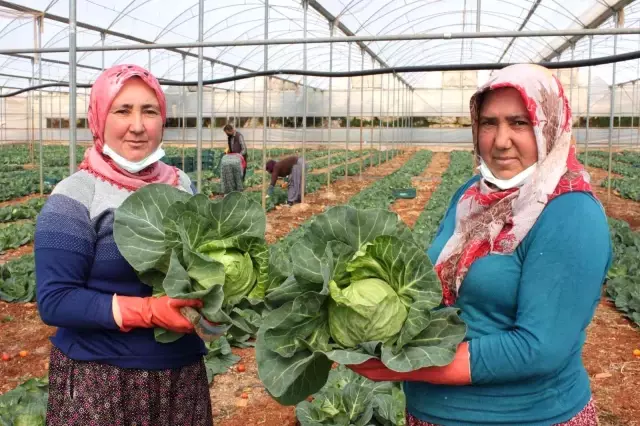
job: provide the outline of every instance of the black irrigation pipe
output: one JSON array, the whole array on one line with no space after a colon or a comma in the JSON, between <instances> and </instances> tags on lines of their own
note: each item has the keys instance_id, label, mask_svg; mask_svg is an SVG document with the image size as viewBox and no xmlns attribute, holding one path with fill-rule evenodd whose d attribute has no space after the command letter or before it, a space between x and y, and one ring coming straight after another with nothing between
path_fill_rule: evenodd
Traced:
<instances>
[{"instance_id":1,"label":"black irrigation pipe","mask_svg":"<svg viewBox=\"0 0 640 426\"><path fill-rule=\"evenodd\" d=\"M423 72L450 71L496 70L512 65L512 63L480 63L474 64L428 65L393 67L346 72L332 72L292 69L281 69L253 72L215 79L203 80L203 85L213 85L251 78L278 75L295 75L339 78L389 74ZM605 56L597 58L558 62L547 61L534 63L550 69L576 68L601 65L626 61L640 59L640 50L616 55ZM53 87L69 87L69 82L60 82L31 86L13 92L0 94L0 98L5 98L15 96L30 91ZM179 81L159 79L160 83L167 86L196 86L198 81ZM93 84L76 84L76 88L91 88Z\"/></svg>"}]
</instances>

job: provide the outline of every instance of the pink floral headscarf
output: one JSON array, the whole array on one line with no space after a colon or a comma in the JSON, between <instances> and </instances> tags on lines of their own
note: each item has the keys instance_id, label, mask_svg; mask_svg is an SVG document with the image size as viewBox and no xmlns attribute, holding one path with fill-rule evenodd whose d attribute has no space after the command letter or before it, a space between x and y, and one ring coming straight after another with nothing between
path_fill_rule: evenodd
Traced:
<instances>
[{"instance_id":1,"label":"pink floral headscarf","mask_svg":"<svg viewBox=\"0 0 640 426\"><path fill-rule=\"evenodd\" d=\"M133 77L138 77L148 85L155 93L160 107L160 111L163 123L166 119L166 101L164 93L158 81L151 73L136 65L124 64L115 66L105 70L97 79L92 87L88 112L88 118L89 126L93 136L94 145L86 151L83 161L79 168L88 171L103 180L122 188L133 191L151 183L163 183L175 186L179 184L178 169L159 161L136 174L127 172L119 167L108 157L103 154L105 125L108 113L115 98L126 82Z\"/></svg>"},{"instance_id":2,"label":"pink floral headscarf","mask_svg":"<svg viewBox=\"0 0 640 426\"><path fill-rule=\"evenodd\" d=\"M519 64L507 67L495 72L487 83L478 89L471 99L470 104L475 155L479 158L477 134L481 95L486 91L511 86L519 91L527 108L537 142L538 160L536 170L525 184L520 187L503 191L490 186L482 179L472 185L461 197L457 205L455 230L437 259L435 269L442 283L445 304L450 305L455 302L462 283L472 263L477 259L489 254L512 254L532 227L549 201L562 194L575 191L591 192L590 177L576 158L575 147L572 143L572 126L570 106L560 82L548 69L537 65Z\"/></svg>"}]
</instances>

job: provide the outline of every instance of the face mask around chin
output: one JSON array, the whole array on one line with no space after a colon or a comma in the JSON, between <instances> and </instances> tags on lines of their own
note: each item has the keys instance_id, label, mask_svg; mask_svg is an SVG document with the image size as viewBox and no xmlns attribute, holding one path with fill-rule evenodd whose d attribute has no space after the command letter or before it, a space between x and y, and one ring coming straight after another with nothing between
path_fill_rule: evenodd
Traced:
<instances>
[{"instance_id":1,"label":"face mask around chin","mask_svg":"<svg viewBox=\"0 0 640 426\"><path fill-rule=\"evenodd\" d=\"M534 172L538 164L536 163L509 179L500 179L495 177L484 161L481 158L478 169L485 181L490 183L502 190L510 189L522 186Z\"/></svg>"},{"instance_id":2,"label":"face mask around chin","mask_svg":"<svg viewBox=\"0 0 640 426\"><path fill-rule=\"evenodd\" d=\"M161 143L154 152L142 160L135 162L128 160L118 154L106 144L103 145L103 154L109 157L121 168L130 173L137 173L163 158L165 154Z\"/></svg>"}]
</instances>

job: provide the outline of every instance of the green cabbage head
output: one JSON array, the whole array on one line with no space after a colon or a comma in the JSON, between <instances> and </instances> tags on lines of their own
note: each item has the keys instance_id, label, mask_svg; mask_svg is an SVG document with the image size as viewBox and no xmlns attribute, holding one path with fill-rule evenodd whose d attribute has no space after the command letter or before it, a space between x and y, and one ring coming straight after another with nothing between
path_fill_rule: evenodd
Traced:
<instances>
[{"instance_id":1,"label":"green cabbage head","mask_svg":"<svg viewBox=\"0 0 640 426\"><path fill-rule=\"evenodd\" d=\"M238 300L250 293L256 282L257 276L251 256L247 253L237 249L230 248L228 249L220 249L209 251L203 251L203 254L216 261L224 264L225 279L223 290L225 301L234 300Z\"/></svg>"},{"instance_id":2,"label":"green cabbage head","mask_svg":"<svg viewBox=\"0 0 640 426\"><path fill-rule=\"evenodd\" d=\"M362 343L374 341L390 342L397 337L407 317L407 309L391 286L381 279L369 278L351 282L346 288L340 289L334 280L330 282L329 287L331 297L328 309L330 335L340 345L345 348L353 348Z\"/></svg>"}]
</instances>

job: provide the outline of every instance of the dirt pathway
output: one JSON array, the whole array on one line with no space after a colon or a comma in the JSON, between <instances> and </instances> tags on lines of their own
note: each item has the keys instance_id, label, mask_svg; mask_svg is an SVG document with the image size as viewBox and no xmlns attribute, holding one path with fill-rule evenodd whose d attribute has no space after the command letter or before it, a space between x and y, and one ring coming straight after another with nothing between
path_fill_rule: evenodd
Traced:
<instances>
[{"instance_id":1,"label":"dirt pathway","mask_svg":"<svg viewBox=\"0 0 640 426\"><path fill-rule=\"evenodd\" d=\"M0 202L0 208L11 205L20 204L35 198L41 198L40 194L30 194L32 195L22 196L24 197L15 198L11 200Z\"/></svg>"},{"instance_id":2,"label":"dirt pathway","mask_svg":"<svg viewBox=\"0 0 640 426\"><path fill-rule=\"evenodd\" d=\"M608 174L607 170L591 167L587 167L588 172L590 173L594 190L599 199L603 203L608 214L613 217L628 222L631 227L634 231L640 231L640 202L620 197L612 187L610 199L608 197L607 188L601 186L601 183L606 181ZM618 177L620 176L612 173L612 177Z\"/></svg>"},{"instance_id":3,"label":"dirt pathway","mask_svg":"<svg viewBox=\"0 0 640 426\"><path fill-rule=\"evenodd\" d=\"M596 311L594 318L587 331L587 338L583 352L583 361L589 375L592 389L599 416L600 426L640 426L640 409L638 388L640 390L640 358L634 357L633 350L640 349L640 330L636 327L632 326L603 294L602 301Z\"/></svg>"},{"instance_id":4,"label":"dirt pathway","mask_svg":"<svg viewBox=\"0 0 640 426\"><path fill-rule=\"evenodd\" d=\"M10 250L8 250L0 255L0 265L7 262L18 258L22 256L33 252L33 243L29 243L18 248Z\"/></svg>"},{"instance_id":5,"label":"dirt pathway","mask_svg":"<svg viewBox=\"0 0 640 426\"><path fill-rule=\"evenodd\" d=\"M353 196L379 178L364 177L364 174L361 180L359 176L352 176L340 179L331 185L330 191L324 186L317 191L305 197L305 203L291 207L279 206L267 214L267 231L266 236L267 242L271 244L286 235L313 215L320 213L328 207L345 203ZM385 176L400 168L413 154L408 152L380 166L372 167L381 176Z\"/></svg>"},{"instance_id":6,"label":"dirt pathway","mask_svg":"<svg viewBox=\"0 0 640 426\"><path fill-rule=\"evenodd\" d=\"M412 184L416 189L416 197L412 199L397 199L391 206L391 210L397 213L406 224L412 228L428 202L432 194L438 186L441 181L441 175L448 168L450 159L449 153L443 152L436 152L433 156L429 165L426 169L420 176L412 178Z\"/></svg>"}]
</instances>

